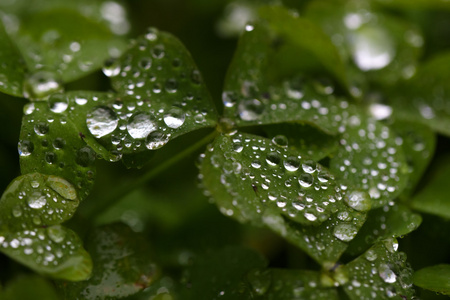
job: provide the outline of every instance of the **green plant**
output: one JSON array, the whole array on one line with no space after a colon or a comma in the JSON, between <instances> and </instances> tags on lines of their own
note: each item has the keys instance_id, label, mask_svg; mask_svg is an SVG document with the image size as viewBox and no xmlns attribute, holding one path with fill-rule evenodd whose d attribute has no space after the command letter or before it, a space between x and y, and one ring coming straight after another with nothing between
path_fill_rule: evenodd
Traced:
<instances>
[{"instance_id":1,"label":"green plant","mask_svg":"<svg viewBox=\"0 0 450 300\"><path fill-rule=\"evenodd\" d=\"M0 202L1 299L268 299L431 299L450 294L448 257L450 242L446 233L450 209L446 184L450 176L450 162L447 151L450 123L448 31L435 25L448 22L450 3L445 1L311 1L299 4L294 1L219 1L210 4L192 0L180 13L207 36L210 16L226 11L217 24L222 35L232 34L239 16L246 15L242 32L221 90L219 86L228 55L219 51L235 47L218 39L216 44L204 44L196 30L192 36L199 62L208 75L203 79L189 52L175 36L152 27L128 43L126 39L133 25L139 28L145 21L144 8L170 9L186 4L158 2L121 4L113 1L13 1L0 3L0 85L4 134L1 150L3 195ZM10 155L19 134L20 176ZM23 106L20 134L13 131ZM151 15L169 28L172 23L162 21L157 9ZM126 5L132 13L127 19ZM200 189L195 186L198 173Z\"/></svg>"}]
</instances>

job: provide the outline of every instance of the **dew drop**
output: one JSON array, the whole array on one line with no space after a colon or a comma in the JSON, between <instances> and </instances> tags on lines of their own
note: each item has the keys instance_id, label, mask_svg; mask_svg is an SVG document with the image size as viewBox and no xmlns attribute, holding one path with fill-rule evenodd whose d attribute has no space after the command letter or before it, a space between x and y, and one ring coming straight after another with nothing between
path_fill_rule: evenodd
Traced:
<instances>
[{"instance_id":1,"label":"dew drop","mask_svg":"<svg viewBox=\"0 0 450 300\"><path fill-rule=\"evenodd\" d=\"M307 211L304 215L307 220L312 221L313 221L317 220L317 216L311 213L307 213Z\"/></svg>"},{"instance_id":2,"label":"dew drop","mask_svg":"<svg viewBox=\"0 0 450 300\"><path fill-rule=\"evenodd\" d=\"M77 195L76 191L74 187L71 183L64 179L60 177L50 175L47 180L47 185L57 193L64 198L70 200L75 200L77 199Z\"/></svg>"},{"instance_id":3,"label":"dew drop","mask_svg":"<svg viewBox=\"0 0 450 300\"><path fill-rule=\"evenodd\" d=\"M36 99L43 98L51 94L61 90L61 86L60 81L56 79L56 75L52 72L44 71L40 71L33 74L25 80L24 87L24 97L32 99Z\"/></svg>"},{"instance_id":4,"label":"dew drop","mask_svg":"<svg viewBox=\"0 0 450 300\"><path fill-rule=\"evenodd\" d=\"M167 126L171 128L176 129L183 125L185 120L185 114L183 110L179 108L175 107L173 109L172 107L164 117L164 121Z\"/></svg>"},{"instance_id":5,"label":"dew drop","mask_svg":"<svg viewBox=\"0 0 450 300\"><path fill-rule=\"evenodd\" d=\"M256 120L261 116L265 109L263 104L260 100L256 99L253 99L249 100L245 100L241 102L238 106L238 112L241 119L245 121L252 121Z\"/></svg>"},{"instance_id":6,"label":"dew drop","mask_svg":"<svg viewBox=\"0 0 450 300\"><path fill-rule=\"evenodd\" d=\"M93 109L87 116L86 123L88 128L90 132L94 137L99 138L109 134L113 132L117 127L118 123L118 119L116 115L110 108L104 106L100 106Z\"/></svg>"},{"instance_id":7,"label":"dew drop","mask_svg":"<svg viewBox=\"0 0 450 300\"><path fill-rule=\"evenodd\" d=\"M116 59L108 59L104 64L102 71L108 77L113 77L118 76L121 70L120 66Z\"/></svg>"},{"instance_id":8,"label":"dew drop","mask_svg":"<svg viewBox=\"0 0 450 300\"><path fill-rule=\"evenodd\" d=\"M49 164L55 164L57 160L57 155L53 152L46 152L45 155L45 161Z\"/></svg>"},{"instance_id":9,"label":"dew drop","mask_svg":"<svg viewBox=\"0 0 450 300\"><path fill-rule=\"evenodd\" d=\"M25 140L23 140L18 143L18 152L20 156L29 156L34 150L34 145L31 141Z\"/></svg>"},{"instance_id":10,"label":"dew drop","mask_svg":"<svg viewBox=\"0 0 450 300\"><path fill-rule=\"evenodd\" d=\"M62 138L58 138L60 137L56 138L55 139L52 144L55 149L59 150L63 149L66 144L66 141Z\"/></svg>"},{"instance_id":11,"label":"dew drop","mask_svg":"<svg viewBox=\"0 0 450 300\"><path fill-rule=\"evenodd\" d=\"M369 261L375 261L377 259L377 255L375 251L371 249L369 250L365 253L365 258Z\"/></svg>"},{"instance_id":12,"label":"dew drop","mask_svg":"<svg viewBox=\"0 0 450 300\"><path fill-rule=\"evenodd\" d=\"M40 209L46 205L47 201L45 195L44 195L40 192L33 192L28 198L27 200L28 204L29 207L35 209Z\"/></svg>"},{"instance_id":13,"label":"dew drop","mask_svg":"<svg viewBox=\"0 0 450 300\"><path fill-rule=\"evenodd\" d=\"M269 152L266 157L266 161L269 165L273 166L277 165L281 162L281 158L279 154L276 152Z\"/></svg>"},{"instance_id":14,"label":"dew drop","mask_svg":"<svg viewBox=\"0 0 450 300\"><path fill-rule=\"evenodd\" d=\"M153 131L147 136L146 141L146 145L147 149L151 150L155 150L160 148L164 146L169 140L169 138L163 133L159 131Z\"/></svg>"},{"instance_id":15,"label":"dew drop","mask_svg":"<svg viewBox=\"0 0 450 300\"><path fill-rule=\"evenodd\" d=\"M142 58L139 62L138 64L141 69L146 70L150 69L152 62L153 61L149 58Z\"/></svg>"},{"instance_id":16,"label":"dew drop","mask_svg":"<svg viewBox=\"0 0 450 300\"><path fill-rule=\"evenodd\" d=\"M93 150L89 147L86 146L78 150L76 156L76 163L81 166L83 167L87 167L93 164L95 161L96 156L94 150Z\"/></svg>"},{"instance_id":17,"label":"dew drop","mask_svg":"<svg viewBox=\"0 0 450 300\"><path fill-rule=\"evenodd\" d=\"M314 173L316 171L317 165L313 160L307 160L302 164L302 168L304 172L309 173Z\"/></svg>"},{"instance_id":18,"label":"dew drop","mask_svg":"<svg viewBox=\"0 0 450 300\"><path fill-rule=\"evenodd\" d=\"M251 286L257 295L264 295L268 290L271 284L272 279L271 272L268 270L256 270L258 269L250 271L247 275L247 278Z\"/></svg>"},{"instance_id":19,"label":"dew drop","mask_svg":"<svg viewBox=\"0 0 450 300\"><path fill-rule=\"evenodd\" d=\"M152 56L157 59L159 59L163 58L165 54L165 50L163 45L161 44L155 46L154 47L151 52L152 52Z\"/></svg>"},{"instance_id":20,"label":"dew drop","mask_svg":"<svg viewBox=\"0 0 450 300\"><path fill-rule=\"evenodd\" d=\"M35 123L34 130L37 135L42 136L46 135L49 131L49 127L47 123L43 122L40 122L36 124Z\"/></svg>"},{"instance_id":21,"label":"dew drop","mask_svg":"<svg viewBox=\"0 0 450 300\"><path fill-rule=\"evenodd\" d=\"M82 106L86 104L89 101L85 98L77 97L75 99L75 103L78 105Z\"/></svg>"},{"instance_id":22,"label":"dew drop","mask_svg":"<svg viewBox=\"0 0 450 300\"><path fill-rule=\"evenodd\" d=\"M293 156L289 156L286 160L284 160L283 164L286 170L292 172L294 172L298 170L300 166L300 161L297 157Z\"/></svg>"},{"instance_id":23,"label":"dew drop","mask_svg":"<svg viewBox=\"0 0 450 300\"><path fill-rule=\"evenodd\" d=\"M55 113L61 113L67 110L68 106L68 101L66 97L62 94L54 94L49 98L48 103L50 110Z\"/></svg>"},{"instance_id":24,"label":"dew drop","mask_svg":"<svg viewBox=\"0 0 450 300\"><path fill-rule=\"evenodd\" d=\"M344 197L344 201L346 202L348 206L358 211L366 211L370 210L371 204L371 200L368 194L364 192L360 191L353 191L347 196L349 197Z\"/></svg>"},{"instance_id":25,"label":"dew drop","mask_svg":"<svg viewBox=\"0 0 450 300\"><path fill-rule=\"evenodd\" d=\"M345 223L343 223L336 225L336 226L333 233L335 237L342 241L347 242L353 240L357 233L357 229L354 225Z\"/></svg>"},{"instance_id":26,"label":"dew drop","mask_svg":"<svg viewBox=\"0 0 450 300\"><path fill-rule=\"evenodd\" d=\"M299 183L302 187L308 188L309 187L313 184L314 180L313 176L310 174L301 174L298 179Z\"/></svg>"},{"instance_id":27,"label":"dew drop","mask_svg":"<svg viewBox=\"0 0 450 300\"><path fill-rule=\"evenodd\" d=\"M286 136L282 135L278 135L272 138L272 143L280 147L285 148L288 146L288 140Z\"/></svg>"},{"instance_id":28,"label":"dew drop","mask_svg":"<svg viewBox=\"0 0 450 300\"><path fill-rule=\"evenodd\" d=\"M396 275L390 268L387 264L381 264L378 269L378 273L381 278L387 283L395 283L396 281L397 276Z\"/></svg>"},{"instance_id":29,"label":"dew drop","mask_svg":"<svg viewBox=\"0 0 450 300\"><path fill-rule=\"evenodd\" d=\"M155 122L155 118L151 115L147 113L141 112L137 112L129 118L127 126L127 130L131 137L135 139L142 139L147 137L153 131L157 130L157 126Z\"/></svg>"},{"instance_id":30,"label":"dew drop","mask_svg":"<svg viewBox=\"0 0 450 300\"><path fill-rule=\"evenodd\" d=\"M170 78L172 79L168 79L165 84L165 90L169 93L176 93L178 88L178 83L176 79Z\"/></svg>"},{"instance_id":31,"label":"dew drop","mask_svg":"<svg viewBox=\"0 0 450 300\"><path fill-rule=\"evenodd\" d=\"M47 233L50 239L56 243L61 243L64 239L66 234L62 226L58 225L54 225L47 228Z\"/></svg>"}]
</instances>

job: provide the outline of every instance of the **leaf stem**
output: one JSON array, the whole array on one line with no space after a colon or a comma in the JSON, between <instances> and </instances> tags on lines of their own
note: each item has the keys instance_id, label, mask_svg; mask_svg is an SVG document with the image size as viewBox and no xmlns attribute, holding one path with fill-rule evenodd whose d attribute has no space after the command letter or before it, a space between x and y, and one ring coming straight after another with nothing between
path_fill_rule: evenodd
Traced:
<instances>
[{"instance_id":1,"label":"leaf stem","mask_svg":"<svg viewBox=\"0 0 450 300\"><path fill-rule=\"evenodd\" d=\"M197 142L171 158L162 162L149 170L144 174L131 182L128 182L119 186L106 196L98 200L92 208L86 209L85 216L89 218L97 215L103 212L109 207L130 193L155 177L178 162L190 155L213 140L219 133L217 129Z\"/></svg>"}]
</instances>

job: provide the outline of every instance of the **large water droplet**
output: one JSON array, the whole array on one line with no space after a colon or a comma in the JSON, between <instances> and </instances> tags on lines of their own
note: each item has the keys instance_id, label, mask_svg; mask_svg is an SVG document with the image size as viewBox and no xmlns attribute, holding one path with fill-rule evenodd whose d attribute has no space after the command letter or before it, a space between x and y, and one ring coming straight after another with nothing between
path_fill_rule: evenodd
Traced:
<instances>
[{"instance_id":1,"label":"large water droplet","mask_svg":"<svg viewBox=\"0 0 450 300\"><path fill-rule=\"evenodd\" d=\"M105 75L109 77L114 77L118 75L119 75L121 69L119 63L114 59L110 59L106 61L102 70Z\"/></svg>"},{"instance_id":2,"label":"large water droplet","mask_svg":"<svg viewBox=\"0 0 450 300\"><path fill-rule=\"evenodd\" d=\"M77 151L76 159L76 163L81 166L83 167L87 167L93 164L95 161L96 156L94 151L89 147L88 148L87 146L82 148Z\"/></svg>"},{"instance_id":3,"label":"large water droplet","mask_svg":"<svg viewBox=\"0 0 450 300\"><path fill-rule=\"evenodd\" d=\"M310 174L301 174L298 179L299 183L301 186L306 188L309 187L313 184L314 180L313 176Z\"/></svg>"},{"instance_id":4,"label":"large water droplet","mask_svg":"<svg viewBox=\"0 0 450 300\"><path fill-rule=\"evenodd\" d=\"M273 166L277 165L281 162L281 158L279 154L276 152L269 152L266 157L266 161L269 165Z\"/></svg>"},{"instance_id":5,"label":"large water droplet","mask_svg":"<svg viewBox=\"0 0 450 300\"><path fill-rule=\"evenodd\" d=\"M98 138L102 137L111 133L117 128L118 123L118 119L115 113L109 108L104 106L100 106L93 109L87 116L86 123L89 130L91 134Z\"/></svg>"},{"instance_id":6,"label":"large water droplet","mask_svg":"<svg viewBox=\"0 0 450 300\"><path fill-rule=\"evenodd\" d=\"M38 192L33 192L28 198L27 200L28 204L29 207L35 209L40 209L45 206L47 202L46 197L46 196L42 194L43 193L36 191Z\"/></svg>"},{"instance_id":7,"label":"large water droplet","mask_svg":"<svg viewBox=\"0 0 450 300\"><path fill-rule=\"evenodd\" d=\"M47 233L50 239L56 243L61 243L64 239L66 234L64 229L59 225L55 225L47 228Z\"/></svg>"},{"instance_id":8,"label":"large water droplet","mask_svg":"<svg viewBox=\"0 0 450 300\"><path fill-rule=\"evenodd\" d=\"M392 283L396 282L397 275L396 277L396 275L390 268L387 264L381 264L378 269L379 276L387 283Z\"/></svg>"},{"instance_id":9,"label":"large water droplet","mask_svg":"<svg viewBox=\"0 0 450 300\"><path fill-rule=\"evenodd\" d=\"M364 71L381 69L390 64L395 54L395 49L392 41L389 35L385 31L380 28L372 27L362 27L353 33L352 38L353 57L356 64L360 69Z\"/></svg>"},{"instance_id":10,"label":"large water droplet","mask_svg":"<svg viewBox=\"0 0 450 300\"><path fill-rule=\"evenodd\" d=\"M346 197L344 199L348 206L358 211L366 211L370 210L371 204L371 202L370 198L367 193L360 191L353 191Z\"/></svg>"},{"instance_id":11,"label":"large water droplet","mask_svg":"<svg viewBox=\"0 0 450 300\"><path fill-rule=\"evenodd\" d=\"M71 200L75 200L77 198L77 194L75 189L73 185L66 180L62 178L55 176L49 176L47 180L47 185L64 198L67 199Z\"/></svg>"},{"instance_id":12,"label":"large water droplet","mask_svg":"<svg viewBox=\"0 0 450 300\"><path fill-rule=\"evenodd\" d=\"M297 157L293 156L289 156L284 162L284 166L287 171L294 172L298 170L300 166L300 161Z\"/></svg>"},{"instance_id":13,"label":"large water droplet","mask_svg":"<svg viewBox=\"0 0 450 300\"><path fill-rule=\"evenodd\" d=\"M282 135L278 135L272 138L272 143L280 147L285 148L288 146L288 140L286 136Z\"/></svg>"},{"instance_id":14,"label":"large water droplet","mask_svg":"<svg viewBox=\"0 0 450 300\"><path fill-rule=\"evenodd\" d=\"M128 132L132 138L138 139L142 139L147 137L153 131L157 130L157 126L155 122L155 118L151 115L147 113L142 112L138 112L133 114L128 121L127 128Z\"/></svg>"},{"instance_id":15,"label":"large water droplet","mask_svg":"<svg viewBox=\"0 0 450 300\"><path fill-rule=\"evenodd\" d=\"M164 146L169 140L169 138L163 133L159 131L153 131L147 136L146 141L146 147L150 150L155 150L160 148Z\"/></svg>"},{"instance_id":16,"label":"large water droplet","mask_svg":"<svg viewBox=\"0 0 450 300\"><path fill-rule=\"evenodd\" d=\"M49 98L48 103L50 110L55 113L61 113L65 111L68 107L68 101L66 97L62 94L54 94Z\"/></svg>"},{"instance_id":17,"label":"large water droplet","mask_svg":"<svg viewBox=\"0 0 450 300\"><path fill-rule=\"evenodd\" d=\"M302 168L304 172L309 173L314 173L316 171L317 165L313 160L307 160L302 164Z\"/></svg>"},{"instance_id":18,"label":"large water droplet","mask_svg":"<svg viewBox=\"0 0 450 300\"><path fill-rule=\"evenodd\" d=\"M346 242L353 240L356 235L358 230L357 229L354 225L346 223L339 223L334 229L334 236L340 240Z\"/></svg>"},{"instance_id":19,"label":"large water droplet","mask_svg":"<svg viewBox=\"0 0 450 300\"><path fill-rule=\"evenodd\" d=\"M185 120L185 114L183 110L179 108L175 107L171 109L170 109L166 115L164 117L164 121L167 126L174 129L178 128L183 125L183 124Z\"/></svg>"},{"instance_id":20,"label":"large water droplet","mask_svg":"<svg viewBox=\"0 0 450 300\"><path fill-rule=\"evenodd\" d=\"M40 71L35 73L26 79L24 85L24 97L34 99L44 98L50 94L54 93L61 90L61 86L59 81L56 76L53 72L44 71Z\"/></svg>"},{"instance_id":21,"label":"large water droplet","mask_svg":"<svg viewBox=\"0 0 450 300\"><path fill-rule=\"evenodd\" d=\"M37 122L39 123L35 124L34 129L35 133L40 136L43 136L49 132L49 127L47 123L43 122Z\"/></svg>"},{"instance_id":22,"label":"large water droplet","mask_svg":"<svg viewBox=\"0 0 450 300\"><path fill-rule=\"evenodd\" d=\"M34 149L34 145L31 141L27 140L23 140L18 143L18 151L20 156L30 156Z\"/></svg>"},{"instance_id":23,"label":"large water droplet","mask_svg":"<svg viewBox=\"0 0 450 300\"><path fill-rule=\"evenodd\" d=\"M258 119L264 111L264 105L260 100L256 99L252 99L250 100L245 100L241 102L238 106L238 112L241 119L245 121L253 121Z\"/></svg>"}]
</instances>

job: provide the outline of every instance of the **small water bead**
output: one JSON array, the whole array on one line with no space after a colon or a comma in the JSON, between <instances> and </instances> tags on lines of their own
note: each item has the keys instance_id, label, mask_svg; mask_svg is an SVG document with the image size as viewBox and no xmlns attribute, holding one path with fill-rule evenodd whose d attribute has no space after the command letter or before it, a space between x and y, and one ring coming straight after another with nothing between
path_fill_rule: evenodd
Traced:
<instances>
[{"instance_id":1,"label":"small water bead","mask_svg":"<svg viewBox=\"0 0 450 300\"><path fill-rule=\"evenodd\" d=\"M34 145L31 141L27 140L23 140L18 143L18 152L20 156L27 156L31 155L34 150Z\"/></svg>"},{"instance_id":2,"label":"small water bead","mask_svg":"<svg viewBox=\"0 0 450 300\"><path fill-rule=\"evenodd\" d=\"M167 144L169 140L169 137L168 137L163 133L159 131L153 131L147 136L146 141L146 145L147 149L151 150L155 150L160 148Z\"/></svg>"},{"instance_id":3,"label":"small water bead","mask_svg":"<svg viewBox=\"0 0 450 300\"><path fill-rule=\"evenodd\" d=\"M31 102L32 103L29 103L25 104L24 108L23 109L25 115L29 115L33 113L35 110L35 104Z\"/></svg>"},{"instance_id":4,"label":"small water bead","mask_svg":"<svg viewBox=\"0 0 450 300\"><path fill-rule=\"evenodd\" d=\"M307 173L314 173L316 171L317 167L317 163L312 160L307 160L303 162L302 167L303 171Z\"/></svg>"},{"instance_id":5,"label":"small water bead","mask_svg":"<svg viewBox=\"0 0 450 300\"><path fill-rule=\"evenodd\" d=\"M256 169L259 169L261 166L261 162L258 160L254 160L253 162L252 160L251 166Z\"/></svg>"},{"instance_id":6,"label":"small water bead","mask_svg":"<svg viewBox=\"0 0 450 300\"><path fill-rule=\"evenodd\" d=\"M297 210L299 211L304 210L305 206L306 205L299 200L298 198L296 201L295 199L292 203L292 206Z\"/></svg>"},{"instance_id":7,"label":"small water bead","mask_svg":"<svg viewBox=\"0 0 450 300\"><path fill-rule=\"evenodd\" d=\"M135 139L141 139L145 138L152 132L157 130L157 127L154 116L148 113L142 112L137 112L129 118L127 126L127 130L131 137Z\"/></svg>"},{"instance_id":8,"label":"small water bead","mask_svg":"<svg viewBox=\"0 0 450 300\"><path fill-rule=\"evenodd\" d=\"M56 138L55 138L52 144L55 149L60 150L64 148L66 144L66 141L62 138L58 138L60 137Z\"/></svg>"},{"instance_id":9,"label":"small water bead","mask_svg":"<svg viewBox=\"0 0 450 300\"><path fill-rule=\"evenodd\" d=\"M155 41L158 37L159 32L158 29L151 27L147 29L147 33L145 34L145 38L149 41Z\"/></svg>"},{"instance_id":10,"label":"small water bead","mask_svg":"<svg viewBox=\"0 0 450 300\"><path fill-rule=\"evenodd\" d=\"M117 127L118 123L118 119L116 115L113 110L108 107L104 106L100 106L95 108L87 114L86 124L90 132L94 137L99 138L109 134L113 132Z\"/></svg>"},{"instance_id":11,"label":"small water bead","mask_svg":"<svg viewBox=\"0 0 450 300\"><path fill-rule=\"evenodd\" d=\"M75 200L77 199L77 195L75 187L69 182L61 177L53 176L52 175L48 177L47 181L47 185L54 191L64 198L70 200Z\"/></svg>"},{"instance_id":12,"label":"small water bead","mask_svg":"<svg viewBox=\"0 0 450 300\"><path fill-rule=\"evenodd\" d=\"M234 107L237 101L237 97L235 93L231 91L226 91L222 93L222 101L225 107L230 108L230 107Z\"/></svg>"},{"instance_id":13,"label":"small water bead","mask_svg":"<svg viewBox=\"0 0 450 300\"><path fill-rule=\"evenodd\" d=\"M369 261L375 261L377 258L378 257L375 251L371 249L369 250L365 253L365 258Z\"/></svg>"},{"instance_id":14,"label":"small water bead","mask_svg":"<svg viewBox=\"0 0 450 300\"><path fill-rule=\"evenodd\" d=\"M342 241L347 242L353 240L356 235L358 231L358 230L353 224L347 223L341 223L337 225L336 225L333 233L335 237Z\"/></svg>"},{"instance_id":15,"label":"small water bead","mask_svg":"<svg viewBox=\"0 0 450 300\"><path fill-rule=\"evenodd\" d=\"M258 296L259 295L263 295L267 292L270 287L272 280L272 276L270 270L260 270L256 269L251 271L247 274L247 278L252 288Z\"/></svg>"},{"instance_id":16,"label":"small water bead","mask_svg":"<svg viewBox=\"0 0 450 300\"><path fill-rule=\"evenodd\" d=\"M312 221L312 222L317 220L317 216L311 213L305 212L304 216L307 220Z\"/></svg>"},{"instance_id":17,"label":"small water bead","mask_svg":"<svg viewBox=\"0 0 450 300\"><path fill-rule=\"evenodd\" d=\"M256 99L252 99L248 100L244 100L239 103L238 108L238 113L240 118L245 121L253 121L258 119L263 113L265 109L264 105L260 100Z\"/></svg>"},{"instance_id":18,"label":"small water bead","mask_svg":"<svg viewBox=\"0 0 450 300\"><path fill-rule=\"evenodd\" d=\"M266 161L269 165L273 166L277 165L281 162L281 158L279 154L276 152L269 152L266 157Z\"/></svg>"},{"instance_id":19,"label":"small water bead","mask_svg":"<svg viewBox=\"0 0 450 300\"><path fill-rule=\"evenodd\" d=\"M299 183L302 187L307 188L311 186L314 182L314 177L310 174L301 174L298 179Z\"/></svg>"},{"instance_id":20,"label":"small water bead","mask_svg":"<svg viewBox=\"0 0 450 300\"><path fill-rule=\"evenodd\" d=\"M46 196L41 193L42 192L36 191L29 195L27 201L29 207L35 209L40 209L46 205L47 201Z\"/></svg>"},{"instance_id":21,"label":"small water bead","mask_svg":"<svg viewBox=\"0 0 450 300\"><path fill-rule=\"evenodd\" d=\"M49 127L47 123L43 122L40 122L36 124L35 123L34 130L37 135L42 136L46 135L49 131Z\"/></svg>"},{"instance_id":22,"label":"small water bead","mask_svg":"<svg viewBox=\"0 0 450 300\"><path fill-rule=\"evenodd\" d=\"M83 167L87 167L91 165L95 162L96 155L94 151L90 147L86 146L78 150L76 156L76 163L81 166Z\"/></svg>"},{"instance_id":23,"label":"small water bead","mask_svg":"<svg viewBox=\"0 0 450 300\"><path fill-rule=\"evenodd\" d=\"M53 152L46 152L45 155L45 161L49 164L55 164L57 161L57 155Z\"/></svg>"},{"instance_id":24,"label":"small water bead","mask_svg":"<svg viewBox=\"0 0 450 300\"><path fill-rule=\"evenodd\" d=\"M185 120L185 116L186 116L183 110L177 107L171 108L164 117L164 121L167 126L171 128L176 129L180 127L184 124Z\"/></svg>"},{"instance_id":25,"label":"small water bead","mask_svg":"<svg viewBox=\"0 0 450 300\"><path fill-rule=\"evenodd\" d=\"M282 135L278 135L272 138L272 143L280 147L285 148L288 146L288 140L286 136Z\"/></svg>"},{"instance_id":26,"label":"small water bead","mask_svg":"<svg viewBox=\"0 0 450 300\"><path fill-rule=\"evenodd\" d=\"M141 69L146 70L150 69L151 65L152 65L152 61L151 58L142 58L139 62L138 64Z\"/></svg>"},{"instance_id":27,"label":"small water bead","mask_svg":"<svg viewBox=\"0 0 450 300\"><path fill-rule=\"evenodd\" d=\"M161 59L163 58L165 54L165 50L164 45L160 44L155 46L154 46L152 50L151 51L153 57L157 59Z\"/></svg>"},{"instance_id":28,"label":"small water bead","mask_svg":"<svg viewBox=\"0 0 450 300\"><path fill-rule=\"evenodd\" d=\"M119 64L116 59L109 59L106 61L105 62L102 70L104 74L108 77L114 77L120 74L121 69Z\"/></svg>"},{"instance_id":29,"label":"small water bead","mask_svg":"<svg viewBox=\"0 0 450 300\"><path fill-rule=\"evenodd\" d=\"M65 238L66 232L60 225L55 225L47 228L47 234L51 240L55 242L55 243L59 243L63 242Z\"/></svg>"},{"instance_id":30,"label":"small water bead","mask_svg":"<svg viewBox=\"0 0 450 300\"><path fill-rule=\"evenodd\" d=\"M18 206L14 206L12 210L12 214L14 217L18 217L22 216L22 211L21 207L17 205Z\"/></svg>"},{"instance_id":31,"label":"small water bead","mask_svg":"<svg viewBox=\"0 0 450 300\"><path fill-rule=\"evenodd\" d=\"M290 156L286 158L283 163L284 166L287 171L294 172L298 170L300 166L300 160L298 157L294 156Z\"/></svg>"},{"instance_id":32,"label":"small water bead","mask_svg":"<svg viewBox=\"0 0 450 300\"><path fill-rule=\"evenodd\" d=\"M79 97L75 97L75 102L76 104L82 106L84 105L89 101L85 98Z\"/></svg>"},{"instance_id":33,"label":"small water bead","mask_svg":"<svg viewBox=\"0 0 450 300\"><path fill-rule=\"evenodd\" d=\"M168 79L165 84L165 90L169 93L176 93L178 88L178 81L176 79L172 78L170 79Z\"/></svg>"},{"instance_id":34,"label":"small water bead","mask_svg":"<svg viewBox=\"0 0 450 300\"><path fill-rule=\"evenodd\" d=\"M64 94L54 94L49 98L48 103L49 107L52 112L57 113L62 113L67 110L68 106L68 101Z\"/></svg>"}]
</instances>

